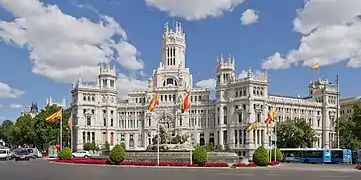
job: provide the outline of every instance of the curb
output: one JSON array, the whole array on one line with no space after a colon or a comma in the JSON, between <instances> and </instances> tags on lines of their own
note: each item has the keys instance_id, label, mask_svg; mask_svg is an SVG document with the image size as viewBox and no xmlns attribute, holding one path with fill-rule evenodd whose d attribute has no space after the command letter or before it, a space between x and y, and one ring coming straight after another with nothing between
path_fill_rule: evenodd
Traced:
<instances>
[{"instance_id":1,"label":"curb","mask_svg":"<svg viewBox=\"0 0 361 180\"><path fill-rule=\"evenodd\" d=\"M56 164L68 165L81 166L88 166L105 167L122 168L122 167L133 168L152 168L157 169L161 168L166 169L203 169L233 169L229 167L197 167L179 166L140 166L122 165L112 165L94 164L89 164L71 163L67 163L59 162L49 161L49 163Z\"/></svg>"},{"instance_id":2,"label":"curb","mask_svg":"<svg viewBox=\"0 0 361 180\"><path fill-rule=\"evenodd\" d=\"M197 167L179 166L140 166L122 165L112 165L94 164L85 164L69 163L59 162L49 161L49 163L59 164L64 165L83 166L105 167L118 168L124 168L122 167L129 168L144 168L163 169L220 169L224 170L227 169L231 170L238 169L246 169L250 170L255 169L267 169L268 167L245 167L238 167L234 168L230 167Z\"/></svg>"}]
</instances>

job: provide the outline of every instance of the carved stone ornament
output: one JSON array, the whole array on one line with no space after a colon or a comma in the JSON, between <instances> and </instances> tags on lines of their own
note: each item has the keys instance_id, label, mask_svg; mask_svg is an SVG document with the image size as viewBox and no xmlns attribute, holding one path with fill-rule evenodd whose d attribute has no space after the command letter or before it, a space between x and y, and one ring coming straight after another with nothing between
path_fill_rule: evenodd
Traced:
<instances>
[{"instance_id":1,"label":"carved stone ornament","mask_svg":"<svg viewBox=\"0 0 361 180\"><path fill-rule=\"evenodd\" d=\"M107 99L105 95L103 95L102 98L102 102L105 103Z\"/></svg>"}]
</instances>

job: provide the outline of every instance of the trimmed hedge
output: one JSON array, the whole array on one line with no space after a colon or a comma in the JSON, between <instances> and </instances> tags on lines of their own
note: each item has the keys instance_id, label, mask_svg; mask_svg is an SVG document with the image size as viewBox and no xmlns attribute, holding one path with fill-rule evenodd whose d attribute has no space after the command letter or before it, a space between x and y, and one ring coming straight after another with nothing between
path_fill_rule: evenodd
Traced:
<instances>
[{"instance_id":1,"label":"trimmed hedge","mask_svg":"<svg viewBox=\"0 0 361 180\"><path fill-rule=\"evenodd\" d=\"M283 155L279 148L276 148L276 157L276 161L281 162L283 159ZM275 157L275 149L272 149L271 156L271 158L272 156L271 161L274 161L275 159L274 155Z\"/></svg>"},{"instance_id":2,"label":"trimmed hedge","mask_svg":"<svg viewBox=\"0 0 361 180\"><path fill-rule=\"evenodd\" d=\"M65 148L58 153L58 158L62 160L71 160L72 158L72 150L68 147Z\"/></svg>"},{"instance_id":3,"label":"trimmed hedge","mask_svg":"<svg viewBox=\"0 0 361 180\"><path fill-rule=\"evenodd\" d=\"M258 166L267 166L270 161L269 155L267 150L262 146L261 146L256 150L255 151L253 155L253 162Z\"/></svg>"},{"instance_id":4,"label":"trimmed hedge","mask_svg":"<svg viewBox=\"0 0 361 180\"><path fill-rule=\"evenodd\" d=\"M124 148L120 145L118 144L113 147L113 148L109 153L109 160L111 164L118 164L124 160L125 158L125 152Z\"/></svg>"},{"instance_id":5,"label":"trimmed hedge","mask_svg":"<svg viewBox=\"0 0 361 180\"><path fill-rule=\"evenodd\" d=\"M193 163L195 163L201 166L203 166L206 162L207 164L208 158L207 150L202 146L198 146L193 152L192 157Z\"/></svg>"}]
</instances>

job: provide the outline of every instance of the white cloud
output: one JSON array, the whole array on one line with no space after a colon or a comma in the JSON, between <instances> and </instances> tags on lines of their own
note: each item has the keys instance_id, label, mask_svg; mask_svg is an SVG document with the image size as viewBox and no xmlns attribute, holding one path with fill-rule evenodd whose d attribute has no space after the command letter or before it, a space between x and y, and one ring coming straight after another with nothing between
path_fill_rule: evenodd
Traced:
<instances>
[{"instance_id":1,"label":"white cloud","mask_svg":"<svg viewBox=\"0 0 361 180\"><path fill-rule=\"evenodd\" d=\"M65 14L55 5L46 5L38 0L18 0L14 1L4 0L0 0L0 5L5 9L13 14L15 18L12 22L0 21L0 40L9 44L14 44L20 47L29 49L30 57L33 72L50 78L59 82L75 82L79 73L86 82L95 79L99 70L98 64L115 60L121 64L124 68L131 70L139 70L144 67L143 62L137 58L138 54L136 48L127 42L127 35L120 25L112 18L107 16L101 16L101 21L96 23L84 18L78 18ZM116 42L115 37L120 40Z\"/></svg>"},{"instance_id":2,"label":"white cloud","mask_svg":"<svg viewBox=\"0 0 361 180\"><path fill-rule=\"evenodd\" d=\"M248 9L242 13L240 20L241 20L241 24L244 25L249 25L257 22L259 18L258 12L254 10L250 9Z\"/></svg>"},{"instance_id":3,"label":"white cloud","mask_svg":"<svg viewBox=\"0 0 361 180\"><path fill-rule=\"evenodd\" d=\"M214 90L216 86L216 80L214 79L210 79L206 80L202 80L196 83L196 86L199 87L203 88L207 88L211 90Z\"/></svg>"},{"instance_id":4,"label":"white cloud","mask_svg":"<svg viewBox=\"0 0 361 180\"><path fill-rule=\"evenodd\" d=\"M316 63L320 63L320 65L328 65L344 61L348 67L361 67L361 18L361 1L349 0L308 0L305 4L304 8L298 11L297 16L293 22L295 31L303 35L300 41L300 46L296 49L289 51L285 58L278 67L290 67L291 65L302 64L305 66L311 66ZM271 59L269 61L265 61L264 64L273 64L272 59L274 62L277 58Z\"/></svg>"},{"instance_id":5,"label":"white cloud","mask_svg":"<svg viewBox=\"0 0 361 180\"><path fill-rule=\"evenodd\" d=\"M11 104L10 107L14 109L19 109L23 107L23 105L19 104Z\"/></svg>"},{"instance_id":6,"label":"white cloud","mask_svg":"<svg viewBox=\"0 0 361 180\"><path fill-rule=\"evenodd\" d=\"M131 76L129 77L123 74L119 73L118 76L117 86L118 92L118 97L122 98L126 98L128 95L128 91L130 90L143 89L147 87L147 81L144 81L136 79Z\"/></svg>"},{"instance_id":7,"label":"white cloud","mask_svg":"<svg viewBox=\"0 0 361 180\"><path fill-rule=\"evenodd\" d=\"M265 69L285 69L291 67L290 61L282 57L281 57L280 53L276 52L275 54L267 58L263 64L262 63L262 68Z\"/></svg>"},{"instance_id":8,"label":"white cloud","mask_svg":"<svg viewBox=\"0 0 361 180\"><path fill-rule=\"evenodd\" d=\"M11 87L8 85L4 83L0 82L0 98L16 98L24 94L25 92Z\"/></svg>"},{"instance_id":9,"label":"white cloud","mask_svg":"<svg viewBox=\"0 0 361 180\"><path fill-rule=\"evenodd\" d=\"M216 17L221 16L224 12L228 12L233 10L237 6L246 0L145 0L146 4L152 7L154 7L162 11L169 13L170 16L181 17L187 20L196 20L205 19L209 17Z\"/></svg>"}]
</instances>

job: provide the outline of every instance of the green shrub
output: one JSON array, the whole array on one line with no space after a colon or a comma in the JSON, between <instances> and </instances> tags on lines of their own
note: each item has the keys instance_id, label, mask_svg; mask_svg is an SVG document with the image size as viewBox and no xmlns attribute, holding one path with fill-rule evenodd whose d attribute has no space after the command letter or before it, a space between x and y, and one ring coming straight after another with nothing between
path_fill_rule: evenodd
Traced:
<instances>
[{"instance_id":1,"label":"green shrub","mask_svg":"<svg viewBox=\"0 0 361 180\"><path fill-rule=\"evenodd\" d=\"M261 146L256 150L255 151L253 155L253 159L254 163L258 166L267 166L269 162L269 155L267 150L262 146Z\"/></svg>"},{"instance_id":2,"label":"green shrub","mask_svg":"<svg viewBox=\"0 0 361 180\"><path fill-rule=\"evenodd\" d=\"M113 148L109 153L109 159L111 164L118 164L124 160L125 156L125 151L123 147L120 145L118 144L113 147Z\"/></svg>"},{"instance_id":3,"label":"green shrub","mask_svg":"<svg viewBox=\"0 0 361 180\"><path fill-rule=\"evenodd\" d=\"M213 143L210 143L206 145L206 150L209 152L214 152L215 148Z\"/></svg>"},{"instance_id":4,"label":"green shrub","mask_svg":"<svg viewBox=\"0 0 361 180\"><path fill-rule=\"evenodd\" d=\"M68 147L65 148L58 153L58 158L62 160L68 160L72 159L72 150Z\"/></svg>"},{"instance_id":5,"label":"green shrub","mask_svg":"<svg viewBox=\"0 0 361 180\"><path fill-rule=\"evenodd\" d=\"M279 148L276 148L276 161L277 161L281 162L283 159L283 155ZM274 161L275 157L274 158L275 154L275 149L273 149L271 153L271 158L272 156L271 161Z\"/></svg>"},{"instance_id":6,"label":"green shrub","mask_svg":"<svg viewBox=\"0 0 361 180\"><path fill-rule=\"evenodd\" d=\"M195 163L201 166L203 166L208 160L208 155L206 149L205 150L204 146L198 146L193 152L192 157L193 163Z\"/></svg>"}]
</instances>

